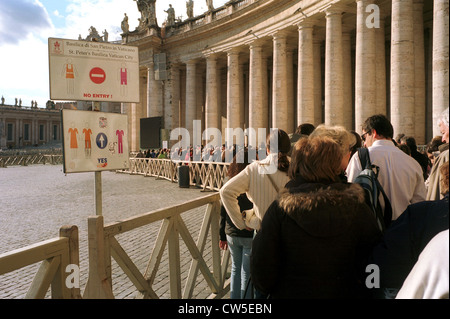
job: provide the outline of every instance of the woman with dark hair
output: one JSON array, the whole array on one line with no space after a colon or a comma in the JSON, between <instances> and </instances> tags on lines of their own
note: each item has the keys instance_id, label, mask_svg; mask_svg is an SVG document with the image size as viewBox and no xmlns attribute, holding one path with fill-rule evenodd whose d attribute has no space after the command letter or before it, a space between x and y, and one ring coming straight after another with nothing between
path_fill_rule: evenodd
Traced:
<instances>
[{"instance_id":1,"label":"woman with dark hair","mask_svg":"<svg viewBox=\"0 0 450 319\"><path fill-rule=\"evenodd\" d=\"M221 208L220 229L220 240L219 245L221 249L225 250L229 248L232 260L230 284L230 299L243 299L248 296L244 296L246 284L250 276L250 256L253 236L254 232L245 229L241 230L235 226L229 217L223 204ZM247 149L239 154L234 156L233 161L228 168L227 177L232 178L244 169L249 163ZM237 199L241 211L252 209L253 205L244 193L239 195ZM242 154L244 159L239 158Z\"/></svg>"},{"instance_id":2,"label":"woman with dark hair","mask_svg":"<svg viewBox=\"0 0 450 319\"><path fill-rule=\"evenodd\" d=\"M375 219L370 209L364 202L364 192L360 185L340 182L341 164L343 156L342 147L334 140L327 136L311 137L297 141L293 149L289 174L292 179L281 192L278 198L271 204L263 218L261 227L253 239L251 262L251 276L255 288L265 294L269 294L271 298L360 298L369 296L368 291L364 289L367 260L374 246L380 239L381 234L377 227Z\"/></svg>"},{"instance_id":3,"label":"woman with dark hair","mask_svg":"<svg viewBox=\"0 0 450 319\"><path fill-rule=\"evenodd\" d=\"M287 173L289 166L289 159L288 154L291 146L288 134L282 130L273 130L271 134L267 137L267 157L263 160L253 162L238 174L232 178L222 186L220 193L223 205L228 213L235 226L240 229L250 228L258 230L263 216L269 206L273 201L281 190L289 180ZM246 193L251 202L254 204L253 209L245 214L241 214L239 207L237 198L241 193Z\"/></svg>"}]
</instances>

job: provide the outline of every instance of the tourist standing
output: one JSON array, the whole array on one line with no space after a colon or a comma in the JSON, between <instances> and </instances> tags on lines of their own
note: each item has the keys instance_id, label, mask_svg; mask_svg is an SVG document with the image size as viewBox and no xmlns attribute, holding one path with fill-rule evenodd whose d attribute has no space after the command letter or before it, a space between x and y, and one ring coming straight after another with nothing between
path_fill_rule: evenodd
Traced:
<instances>
[{"instance_id":1,"label":"tourist standing","mask_svg":"<svg viewBox=\"0 0 450 319\"><path fill-rule=\"evenodd\" d=\"M240 299L249 298L250 296L245 296L245 291L246 285L250 277L250 259L251 249L254 231L245 229L241 230L235 226L228 215L224 206L222 204L221 208L220 231L220 240L219 245L221 249L225 250L229 248L232 262L231 266L230 293L230 299ZM240 172L249 164L247 151L241 151L243 154L243 161L237 160L240 155L235 155L232 162L228 168L227 177L232 178ZM253 203L247 197L245 193L239 195L237 199L240 210L242 212L253 208Z\"/></svg>"},{"instance_id":2,"label":"tourist standing","mask_svg":"<svg viewBox=\"0 0 450 319\"><path fill-rule=\"evenodd\" d=\"M245 192L254 205L252 215L254 224L251 228L258 230L262 219L267 209L281 190L289 180L287 173L289 166L289 159L287 155L291 147L289 138L286 132L282 130L274 130L267 138L266 142L268 155L264 160L254 161L238 174L225 183L220 190L220 194L223 204L231 219L237 228L242 229L247 228L246 219L248 223L249 215L242 215L239 207L237 197L241 194ZM271 152L270 142L276 138L278 142L278 152Z\"/></svg>"},{"instance_id":3,"label":"tourist standing","mask_svg":"<svg viewBox=\"0 0 450 319\"><path fill-rule=\"evenodd\" d=\"M361 298L369 295L364 285L367 260L374 246L379 240L381 234L371 211L364 201L364 192L360 185L340 182L342 151L340 145L330 138L323 136L298 140L294 147L289 175L291 179L279 196L271 205L264 216L261 227L253 241L251 261L251 273L254 287L273 298L321 298Z\"/></svg>"},{"instance_id":4,"label":"tourist standing","mask_svg":"<svg viewBox=\"0 0 450 319\"><path fill-rule=\"evenodd\" d=\"M404 212L408 205L425 200L426 192L422 169L416 160L406 154L393 144L393 126L385 116L380 114L369 117L363 124L362 127L363 134L361 136L365 146L368 148L371 163L379 167L378 179L386 194L390 201L392 208L392 219L395 220ZM346 171L349 182L353 182L363 169L357 153L351 158Z\"/></svg>"}]
</instances>

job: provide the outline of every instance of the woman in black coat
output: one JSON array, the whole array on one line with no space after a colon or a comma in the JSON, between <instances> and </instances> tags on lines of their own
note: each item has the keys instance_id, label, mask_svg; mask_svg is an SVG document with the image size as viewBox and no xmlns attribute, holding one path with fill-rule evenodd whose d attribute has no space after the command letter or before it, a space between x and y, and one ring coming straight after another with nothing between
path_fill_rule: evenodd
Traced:
<instances>
[{"instance_id":1,"label":"woman in black coat","mask_svg":"<svg viewBox=\"0 0 450 319\"><path fill-rule=\"evenodd\" d=\"M251 263L251 277L256 288L274 298L352 298L365 297L369 295L365 285L367 259L375 244L379 241L381 234L377 227L375 219L369 208L364 202L364 192L358 184L339 183L340 164L343 155L339 144L327 137L314 137L298 141L294 147L289 172L291 180L269 208L263 219L261 228L253 240Z\"/></svg>"}]
</instances>

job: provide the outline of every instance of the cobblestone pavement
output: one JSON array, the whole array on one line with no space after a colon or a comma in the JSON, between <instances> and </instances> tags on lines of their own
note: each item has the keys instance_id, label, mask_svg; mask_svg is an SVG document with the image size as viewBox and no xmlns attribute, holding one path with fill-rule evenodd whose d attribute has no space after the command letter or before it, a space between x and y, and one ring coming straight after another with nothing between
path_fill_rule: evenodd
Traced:
<instances>
[{"instance_id":1,"label":"cobblestone pavement","mask_svg":"<svg viewBox=\"0 0 450 319\"><path fill-rule=\"evenodd\" d=\"M80 286L82 295L87 280L88 272L87 217L95 215L94 180L94 173L63 174L62 165L34 165L29 167L16 166L0 169L0 254L58 236L60 227L64 225L77 225L79 230L80 262ZM148 177L116 173L104 171L102 175L103 203L103 214L105 224L190 200L207 194L196 188L179 188L178 184L165 180ZM139 269L144 273L160 226L159 222L116 236L119 242ZM38 268L39 263L0 276L0 299L18 299L24 297ZM117 299L135 298L137 290L113 259L112 263L113 285L113 293ZM166 248L153 288L161 299L170 298L168 280L168 261ZM182 214L183 218L195 241L203 218L205 206ZM184 242L180 239L182 282L187 276L191 259ZM195 299L203 299L209 296L210 290L200 274L194 293ZM210 245L206 245L204 255L206 260L210 256Z\"/></svg>"}]
</instances>

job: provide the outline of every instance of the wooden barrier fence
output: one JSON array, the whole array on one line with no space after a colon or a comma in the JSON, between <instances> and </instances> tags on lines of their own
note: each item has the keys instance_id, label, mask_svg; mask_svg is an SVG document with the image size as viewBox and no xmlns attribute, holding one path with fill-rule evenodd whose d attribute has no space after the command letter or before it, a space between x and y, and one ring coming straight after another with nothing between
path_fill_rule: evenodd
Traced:
<instances>
[{"instance_id":1,"label":"wooden barrier fence","mask_svg":"<svg viewBox=\"0 0 450 319\"><path fill-rule=\"evenodd\" d=\"M24 166L38 164L51 164L53 165L58 164L62 164L63 160L63 155L31 154L28 155L20 155L0 156L0 167L5 167L9 166L20 165Z\"/></svg>"},{"instance_id":2,"label":"wooden barrier fence","mask_svg":"<svg viewBox=\"0 0 450 319\"><path fill-rule=\"evenodd\" d=\"M214 193L185 203L143 214L129 219L104 226L103 221L103 216L90 217L88 221L89 271L89 276L83 298L114 298L112 289L111 258L113 258L136 287L142 298L159 298L152 286L159 267L166 245L168 246L170 297L176 299L191 299L199 270L206 281L211 291L211 296L220 298L228 292L229 286L225 279L230 257L228 249L221 257L219 242L220 194ZM119 243L115 236L155 222L163 221L161 226L147 265L146 271L142 274L138 268ZM207 206L196 243L180 215L188 211L203 206ZM183 290L181 277L180 258L181 260L179 241L180 236L185 243L192 258L188 275ZM209 235L212 252L212 272L203 256L204 249Z\"/></svg>"},{"instance_id":3,"label":"wooden barrier fence","mask_svg":"<svg viewBox=\"0 0 450 319\"><path fill-rule=\"evenodd\" d=\"M193 297L194 288L200 271L210 289L210 298L222 298L229 290L229 283L226 279L230 258L229 250L220 253L219 240L220 193L213 193L181 204L157 210L107 225L103 225L103 216L88 217L89 275L82 298L91 299L114 298L112 287L113 281L111 262L113 258L138 290L140 298L160 298L152 287L167 245L168 253L170 298L189 299ZM68 299L81 298L80 288L68 288L66 284L67 277L66 268L70 263L79 266L78 228L74 226L61 228L59 238L48 240L0 255L0 275L19 269L37 262L43 261L25 298L44 299L51 284L51 297ZM160 230L154 244L145 272L141 273L115 236L157 222L161 222ZM182 214L204 206L203 221L199 226L196 242L182 218ZM180 238L184 241L191 257L189 272L182 288L181 265ZM204 253L207 242L211 247L212 258L205 260ZM138 252L145 255L150 252Z\"/></svg>"},{"instance_id":4,"label":"wooden barrier fence","mask_svg":"<svg viewBox=\"0 0 450 319\"><path fill-rule=\"evenodd\" d=\"M93 216L88 219L89 275L82 298L115 298L112 289L111 258L115 260L134 285L142 298L159 298L152 286L167 244L168 247L170 298L192 298L199 270L211 291L210 297L221 298L229 291L229 282L225 280L230 258L228 249L221 254L219 240L220 194L215 193L177 205L157 210L107 225L103 225L103 216ZM79 265L78 227L61 227L59 238L52 239L0 255L0 275L19 269L37 262L43 261L25 298L44 298L51 284L52 298L81 298L80 289L66 287L65 282L67 265L72 264ZM220 190L227 172L229 163L190 162L176 162L164 159L130 158L130 169L120 172L163 178L174 182L178 181L178 166L189 165L189 185L201 186L205 190ZM145 272L141 273L118 241L115 236L155 222L162 223ZM183 220L182 214L201 207L205 208L196 243ZM183 239L192 258L188 275L183 289L181 279L179 238ZM203 255L208 238L212 253L212 272Z\"/></svg>"},{"instance_id":5,"label":"wooden barrier fence","mask_svg":"<svg viewBox=\"0 0 450 319\"><path fill-rule=\"evenodd\" d=\"M178 167L184 165L189 165L189 185L200 187L204 190L213 190L218 191L224 183L225 178L227 174L229 163L217 162L189 161L175 161L168 159L138 158L129 158L130 163L129 168L130 169L118 171L123 173L136 174L166 179L172 182L178 182Z\"/></svg>"},{"instance_id":6,"label":"wooden barrier fence","mask_svg":"<svg viewBox=\"0 0 450 319\"><path fill-rule=\"evenodd\" d=\"M0 275L31 265L38 262L42 262L37 272L25 297L28 299L43 299L51 285L51 296L55 299L76 299L81 298L80 289L73 285L73 288L68 288L66 281L67 276L66 269L68 265L75 265L79 267L78 227L74 226L63 226L60 230L60 237L40 242L26 247L2 254L0 254Z\"/></svg>"}]
</instances>

